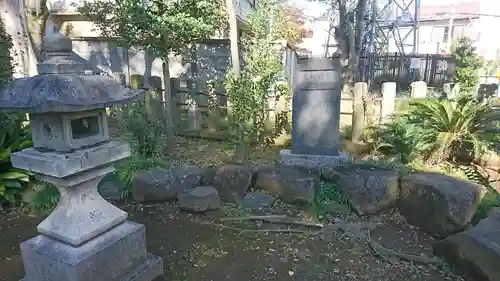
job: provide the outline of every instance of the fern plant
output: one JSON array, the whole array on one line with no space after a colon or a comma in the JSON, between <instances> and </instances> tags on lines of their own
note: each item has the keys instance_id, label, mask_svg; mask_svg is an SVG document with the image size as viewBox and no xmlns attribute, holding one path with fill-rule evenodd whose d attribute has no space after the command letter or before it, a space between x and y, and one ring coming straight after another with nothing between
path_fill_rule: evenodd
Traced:
<instances>
[{"instance_id":1,"label":"fern plant","mask_svg":"<svg viewBox=\"0 0 500 281\"><path fill-rule=\"evenodd\" d=\"M488 100L479 102L469 95L463 95L454 100L441 100L425 99L413 100L410 104L408 109L404 114L410 124L414 125L419 130L420 140L430 156L445 160L466 160L469 162L474 159L478 159L482 153L490 147L496 132L493 128L500 119L500 111L493 100Z\"/></svg>"},{"instance_id":2,"label":"fern plant","mask_svg":"<svg viewBox=\"0 0 500 281\"><path fill-rule=\"evenodd\" d=\"M4 201L14 205L18 198L24 190L30 181L30 177L32 173L12 167L10 159L10 154L17 151L32 145L28 129L22 125L22 115L13 113L9 113L0 111L0 207Z\"/></svg>"},{"instance_id":3,"label":"fern plant","mask_svg":"<svg viewBox=\"0 0 500 281\"><path fill-rule=\"evenodd\" d=\"M429 145L423 140L425 134L422 134L422 130L412 124L409 124L405 118L397 118L391 123L381 126L376 132L377 142L378 144L376 148L378 152L380 152L386 155L393 155L398 157L402 164L408 164L416 158L419 157L421 152L427 150Z\"/></svg>"}]
</instances>

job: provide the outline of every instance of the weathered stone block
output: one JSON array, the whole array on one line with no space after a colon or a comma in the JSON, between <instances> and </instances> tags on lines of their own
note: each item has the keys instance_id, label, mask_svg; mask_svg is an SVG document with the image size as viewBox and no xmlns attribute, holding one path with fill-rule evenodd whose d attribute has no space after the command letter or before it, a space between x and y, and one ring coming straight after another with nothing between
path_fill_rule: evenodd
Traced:
<instances>
[{"instance_id":1,"label":"weathered stone block","mask_svg":"<svg viewBox=\"0 0 500 281\"><path fill-rule=\"evenodd\" d=\"M256 192L250 192L246 194L241 203L241 207L254 210L258 210L270 208L275 201L276 199L274 196L267 194L263 192L258 191Z\"/></svg>"},{"instance_id":2,"label":"weathered stone block","mask_svg":"<svg viewBox=\"0 0 500 281\"><path fill-rule=\"evenodd\" d=\"M252 184L252 181L254 173L253 169L249 167L237 165L230 166L224 166L218 169L214 176L214 185L217 189L222 200L232 202L239 202L241 201Z\"/></svg>"},{"instance_id":3,"label":"weathered stone block","mask_svg":"<svg viewBox=\"0 0 500 281\"><path fill-rule=\"evenodd\" d=\"M262 168L257 174L255 185L255 189L262 189L280 198L284 201L290 203L307 204L313 202L318 184L318 179L310 172L291 167L281 166L282 167Z\"/></svg>"},{"instance_id":4,"label":"weathered stone block","mask_svg":"<svg viewBox=\"0 0 500 281\"><path fill-rule=\"evenodd\" d=\"M130 147L128 143L113 141L101 145L77 150L70 153L45 152L32 148L25 149L11 154L11 160L13 165L17 168L27 170L39 174L43 174L58 178L62 178L90 169L126 158L130 156Z\"/></svg>"},{"instance_id":5,"label":"weathered stone block","mask_svg":"<svg viewBox=\"0 0 500 281\"><path fill-rule=\"evenodd\" d=\"M415 173L401 178L400 198L398 202L398 208L410 224L417 226L423 231L436 236L445 237L463 229L471 220L476 211L484 191L482 187L473 183L444 175L433 173Z\"/></svg>"},{"instance_id":6,"label":"weathered stone block","mask_svg":"<svg viewBox=\"0 0 500 281\"><path fill-rule=\"evenodd\" d=\"M347 153L341 151L338 156L321 155L305 154L295 154L290 150L284 150L286 149L280 151L280 159L282 164L289 166L296 166L300 167L313 168L334 167L344 165L349 163L350 161Z\"/></svg>"},{"instance_id":7,"label":"weathered stone block","mask_svg":"<svg viewBox=\"0 0 500 281\"><path fill-rule=\"evenodd\" d=\"M140 202L153 201L157 201L172 200L177 198L177 192L179 191L174 189L173 184L175 180L172 171L167 169L155 168L142 173L141 173L135 177L132 183L132 195L133 199Z\"/></svg>"},{"instance_id":8,"label":"weathered stone block","mask_svg":"<svg viewBox=\"0 0 500 281\"><path fill-rule=\"evenodd\" d=\"M122 190L124 189L123 184L119 179L118 179L116 174L111 174L106 176L100 181L100 182L98 186L98 191L101 196L105 199L108 200L112 200L114 201L122 199Z\"/></svg>"},{"instance_id":9,"label":"weathered stone block","mask_svg":"<svg viewBox=\"0 0 500 281\"><path fill-rule=\"evenodd\" d=\"M448 262L455 266L458 270L471 276L479 281L498 281L500 277L500 211L495 211L486 218L480 221L478 225L461 233L459 233L437 242L433 246L434 251L438 256L442 257Z\"/></svg>"},{"instance_id":10,"label":"weathered stone block","mask_svg":"<svg viewBox=\"0 0 500 281\"><path fill-rule=\"evenodd\" d=\"M194 188L202 183L203 178L210 174L209 170L205 168L201 168L193 165L179 167L171 169L175 178L175 185L177 186L174 188L180 190Z\"/></svg>"},{"instance_id":11,"label":"weathered stone block","mask_svg":"<svg viewBox=\"0 0 500 281\"><path fill-rule=\"evenodd\" d=\"M181 191L178 196L179 205L180 209L185 211L192 212L204 212L208 210L215 210L220 209L221 203L217 189L211 186L199 186L194 188Z\"/></svg>"},{"instance_id":12,"label":"weathered stone block","mask_svg":"<svg viewBox=\"0 0 500 281\"><path fill-rule=\"evenodd\" d=\"M141 202L150 201L157 201L174 200L178 198L178 193L186 189L190 189L200 185L205 176L210 173L209 169L202 168L195 166L187 166L168 169L155 168L137 175L132 183L132 195L134 199Z\"/></svg>"},{"instance_id":13,"label":"weathered stone block","mask_svg":"<svg viewBox=\"0 0 500 281\"><path fill-rule=\"evenodd\" d=\"M339 172L345 174L345 176L341 176L338 182L338 186L348 197L353 207L359 215L373 214L393 206L399 198L400 193L399 186L399 176L397 171L376 169L361 169L355 168L351 170L343 170Z\"/></svg>"},{"instance_id":14,"label":"weathered stone block","mask_svg":"<svg viewBox=\"0 0 500 281\"><path fill-rule=\"evenodd\" d=\"M127 213L114 206L102 198L98 192L97 187L100 180L107 174L115 170L110 166L88 171L62 179L39 175L40 180L54 184L59 190L61 195L59 203L54 211L42 222L38 225L37 229L41 233L74 246L80 245L124 221L127 217Z\"/></svg>"},{"instance_id":15,"label":"weathered stone block","mask_svg":"<svg viewBox=\"0 0 500 281\"><path fill-rule=\"evenodd\" d=\"M144 226L127 221L77 248L42 235L36 237L22 243L21 249L26 275L23 281L111 281L134 280L150 280L163 273L162 259L146 253L145 234ZM146 275L149 279L138 279L137 276Z\"/></svg>"}]
</instances>

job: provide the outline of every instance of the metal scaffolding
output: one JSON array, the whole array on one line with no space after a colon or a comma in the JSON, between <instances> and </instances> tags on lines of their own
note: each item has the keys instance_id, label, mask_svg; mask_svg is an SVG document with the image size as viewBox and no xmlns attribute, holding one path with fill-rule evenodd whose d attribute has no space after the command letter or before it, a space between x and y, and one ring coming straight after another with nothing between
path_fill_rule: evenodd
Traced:
<instances>
[{"instance_id":1,"label":"metal scaffolding","mask_svg":"<svg viewBox=\"0 0 500 281\"><path fill-rule=\"evenodd\" d=\"M367 6L365 16L365 33L362 46L362 54L373 54L396 53L405 54L414 53L418 53L419 29L420 5L420 0L367 0ZM322 17L327 18L330 23L328 35L325 42L324 57L329 56L331 52L331 48L337 47L334 37L334 33L335 27L339 25L338 18L338 11L334 9L329 9Z\"/></svg>"},{"instance_id":2,"label":"metal scaffolding","mask_svg":"<svg viewBox=\"0 0 500 281\"><path fill-rule=\"evenodd\" d=\"M363 45L364 53L384 53L395 52L403 54L412 53L418 53L419 29L420 5L420 0L368 0L367 10L365 18L366 22L365 35Z\"/></svg>"}]
</instances>

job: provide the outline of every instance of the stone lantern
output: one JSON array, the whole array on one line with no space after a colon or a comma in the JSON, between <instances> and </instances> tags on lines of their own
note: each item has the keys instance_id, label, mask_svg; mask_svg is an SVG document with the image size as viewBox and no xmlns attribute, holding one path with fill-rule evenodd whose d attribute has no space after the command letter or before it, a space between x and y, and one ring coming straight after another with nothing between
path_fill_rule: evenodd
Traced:
<instances>
[{"instance_id":1,"label":"stone lantern","mask_svg":"<svg viewBox=\"0 0 500 281\"><path fill-rule=\"evenodd\" d=\"M150 281L163 273L162 258L146 253L145 230L143 225L127 221L127 213L104 200L98 192L97 185L104 176L114 171L112 164L116 161L130 156L129 144L110 140L105 108L117 104L130 102L142 96L142 91L124 88L110 77L98 75L85 75L85 64L72 59L72 41L58 33L53 33L44 38L43 49L47 59L39 64L39 76L14 80L4 88L0 95L0 108L29 112L34 147L11 154L11 160L14 167L34 172L39 180L55 185L60 191L60 201L56 208L37 228L39 235L20 244L25 271L24 281L123 281L141 280Z\"/></svg>"}]
</instances>

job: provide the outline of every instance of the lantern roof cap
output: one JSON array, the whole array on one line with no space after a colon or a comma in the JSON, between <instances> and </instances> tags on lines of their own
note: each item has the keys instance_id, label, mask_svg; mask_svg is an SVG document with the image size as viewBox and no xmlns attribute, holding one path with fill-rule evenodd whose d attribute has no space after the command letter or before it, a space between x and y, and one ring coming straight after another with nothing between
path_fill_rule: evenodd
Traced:
<instances>
[{"instance_id":1,"label":"lantern roof cap","mask_svg":"<svg viewBox=\"0 0 500 281\"><path fill-rule=\"evenodd\" d=\"M45 56L45 60L38 64L39 75L20 79L15 79L6 85L0 92L0 108L21 111L31 113L62 112L76 112L108 107L113 105L131 102L141 97L144 92L143 90L131 89L124 87L110 76L96 75L86 75L86 63L76 59L72 51L72 41L58 32L54 32L45 37L42 46L42 52Z\"/></svg>"}]
</instances>

